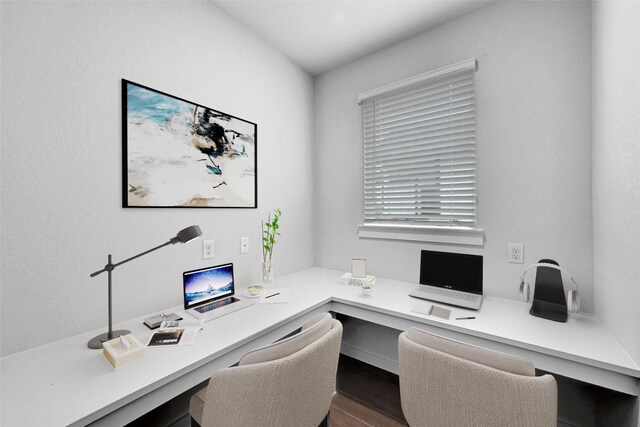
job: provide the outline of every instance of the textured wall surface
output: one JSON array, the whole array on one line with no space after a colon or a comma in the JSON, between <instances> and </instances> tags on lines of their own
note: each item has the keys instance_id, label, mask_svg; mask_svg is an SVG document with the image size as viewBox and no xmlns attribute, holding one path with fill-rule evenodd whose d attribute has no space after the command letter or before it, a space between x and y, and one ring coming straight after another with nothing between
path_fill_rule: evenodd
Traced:
<instances>
[{"instance_id":1,"label":"textured wall surface","mask_svg":"<svg viewBox=\"0 0 640 427\"><path fill-rule=\"evenodd\" d=\"M229 261L236 262L236 280L240 287L260 278L260 223L274 207L282 208L282 238L273 255L276 275L311 267L314 263L312 191L313 80L283 56L206 2L1 2L2 220L1 320L2 354L8 354L87 330L107 327L107 277L88 278L90 273L103 267L110 252L116 262L166 241L180 229L199 223L206 238L216 239L216 259L202 260L201 242L171 246L114 270L114 322L182 304L181 271ZM122 77L183 98L258 123L258 209L121 209L122 159L120 86ZM250 236L250 254L239 255L239 239Z\"/></svg>"},{"instance_id":2,"label":"textured wall surface","mask_svg":"<svg viewBox=\"0 0 640 427\"><path fill-rule=\"evenodd\" d=\"M316 265L348 271L351 258L366 258L371 274L418 283L420 249L429 249L484 254L484 288L486 294L517 299L517 285L524 266L507 263L507 244L524 243L525 266L542 258L553 258L570 271L582 286L583 308L592 312L591 121L591 17L589 2L500 2L320 76L316 81L315 115L316 200L318 224ZM363 178L362 169L361 107L355 102L360 92L459 61L471 57L479 59L479 70L476 75L477 101L477 173L478 227L484 229L486 241L482 248L357 238L357 227L362 221Z\"/></svg>"},{"instance_id":3,"label":"textured wall surface","mask_svg":"<svg viewBox=\"0 0 640 427\"><path fill-rule=\"evenodd\" d=\"M605 322L609 329L627 349L636 362L640 363L640 335L638 331L640 324L640 264L638 256L640 252L640 78L638 72L640 68L640 3L630 2L597 2L593 6L593 209L594 233L594 267L595 307L597 315Z\"/></svg>"}]
</instances>

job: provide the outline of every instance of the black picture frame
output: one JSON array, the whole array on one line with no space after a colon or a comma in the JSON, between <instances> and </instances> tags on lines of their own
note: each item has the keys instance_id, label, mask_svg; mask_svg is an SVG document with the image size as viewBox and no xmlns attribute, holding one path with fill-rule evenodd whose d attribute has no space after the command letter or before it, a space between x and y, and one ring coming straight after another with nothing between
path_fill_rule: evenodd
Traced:
<instances>
[{"instance_id":1,"label":"black picture frame","mask_svg":"<svg viewBox=\"0 0 640 427\"><path fill-rule=\"evenodd\" d=\"M122 203L124 208L257 208L257 124L253 122L169 94L122 78L122 122L123 144Z\"/></svg>"}]
</instances>

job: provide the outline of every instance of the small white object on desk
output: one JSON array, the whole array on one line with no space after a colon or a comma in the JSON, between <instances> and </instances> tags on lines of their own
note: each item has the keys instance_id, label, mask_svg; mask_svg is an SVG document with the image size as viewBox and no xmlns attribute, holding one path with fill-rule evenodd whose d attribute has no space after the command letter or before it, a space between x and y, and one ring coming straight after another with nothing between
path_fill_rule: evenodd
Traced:
<instances>
[{"instance_id":1,"label":"small white object on desk","mask_svg":"<svg viewBox=\"0 0 640 427\"><path fill-rule=\"evenodd\" d=\"M116 369L120 368L143 358L144 356L144 346L130 333L103 343L103 354L108 362Z\"/></svg>"},{"instance_id":2,"label":"small white object on desk","mask_svg":"<svg viewBox=\"0 0 640 427\"><path fill-rule=\"evenodd\" d=\"M433 304L428 303L425 301L417 301L411 310L413 312L430 316L434 316L442 318L448 320L450 317L451 310L440 307Z\"/></svg>"},{"instance_id":3,"label":"small white object on desk","mask_svg":"<svg viewBox=\"0 0 640 427\"><path fill-rule=\"evenodd\" d=\"M151 329L155 329L159 327L163 321L179 321L183 318L174 313L167 314L161 313L145 319L144 323L147 327Z\"/></svg>"},{"instance_id":4,"label":"small white object on desk","mask_svg":"<svg viewBox=\"0 0 640 427\"><path fill-rule=\"evenodd\" d=\"M120 336L119 339L119 348L123 349L127 349L131 348L131 343L122 336Z\"/></svg>"},{"instance_id":5,"label":"small white object on desk","mask_svg":"<svg viewBox=\"0 0 640 427\"><path fill-rule=\"evenodd\" d=\"M433 304L428 303L424 300L420 300L415 303L411 310L413 312L426 315L429 315L433 306Z\"/></svg>"},{"instance_id":6,"label":"small white object on desk","mask_svg":"<svg viewBox=\"0 0 640 427\"><path fill-rule=\"evenodd\" d=\"M430 315L442 318L444 319L449 320L451 312L451 310L447 309L434 305L432 305L432 308L430 313L428 314Z\"/></svg>"},{"instance_id":7,"label":"small white object on desk","mask_svg":"<svg viewBox=\"0 0 640 427\"><path fill-rule=\"evenodd\" d=\"M267 294L262 297L259 301L260 304L267 304L284 303L289 302L289 294L290 290L287 288L274 288L266 291Z\"/></svg>"},{"instance_id":8,"label":"small white object on desk","mask_svg":"<svg viewBox=\"0 0 640 427\"><path fill-rule=\"evenodd\" d=\"M350 273L344 273L340 278L340 283L355 286L361 286L364 284L375 285L376 277L372 275L367 275L366 278L361 278L355 277Z\"/></svg>"},{"instance_id":9,"label":"small white object on desk","mask_svg":"<svg viewBox=\"0 0 640 427\"><path fill-rule=\"evenodd\" d=\"M262 284L257 283L249 286L248 285L247 289L244 295L250 298L254 298L258 297L263 293L264 289L262 285Z\"/></svg>"},{"instance_id":10,"label":"small white object on desk","mask_svg":"<svg viewBox=\"0 0 640 427\"><path fill-rule=\"evenodd\" d=\"M366 260L364 259L352 259L352 269L351 273L352 277L357 278L365 278L367 277L366 270Z\"/></svg>"},{"instance_id":11,"label":"small white object on desk","mask_svg":"<svg viewBox=\"0 0 640 427\"><path fill-rule=\"evenodd\" d=\"M366 282L361 285L361 292L362 296L370 297L373 296L374 290L374 285L375 284Z\"/></svg>"}]
</instances>

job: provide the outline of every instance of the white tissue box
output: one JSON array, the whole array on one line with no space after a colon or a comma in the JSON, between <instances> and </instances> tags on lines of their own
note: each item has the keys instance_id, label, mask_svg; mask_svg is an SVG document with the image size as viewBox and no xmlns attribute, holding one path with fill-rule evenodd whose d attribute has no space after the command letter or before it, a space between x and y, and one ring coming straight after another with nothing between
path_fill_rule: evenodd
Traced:
<instances>
[{"instance_id":1,"label":"white tissue box","mask_svg":"<svg viewBox=\"0 0 640 427\"><path fill-rule=\"evenodd\" d=\"M144 357L144 347L132 334L128 334L103 343L103 354L109 363L116 369L118 369L141 359ZM129 347L127 348L124 347L121 342L121 337Z\"/></svg>"}]
</instances>

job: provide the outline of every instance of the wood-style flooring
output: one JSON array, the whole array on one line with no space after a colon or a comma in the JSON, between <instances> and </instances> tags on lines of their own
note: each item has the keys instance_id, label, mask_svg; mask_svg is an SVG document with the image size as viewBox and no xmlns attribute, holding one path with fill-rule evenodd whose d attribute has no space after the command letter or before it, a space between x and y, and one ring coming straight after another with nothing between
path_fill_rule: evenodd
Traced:
<instances>
[{"instance_id":1,"label":"wood-style flooring","mask_svg":"<svg viewBox=\"0 0 640 427\"><path fill-rule=\"evenodd\" d=\"M336 388L338 392L351 398L406 425L406 421L402 412L400 399L399 380L398 376L389 372L341 354L339 360L336 382Z\"/></svg>"},{"instance_id":2,"label":"wood-style flooring","mask_svg":"<svg viewBox=\"0 0 640 427\"><path fill-rule=\"evenodd\" d=\"M333 399L330 411L329 423L329 427L403 427L408 425L378 410L372 408L348 396L338 392Z\"/></svg>"}]
</instances>

